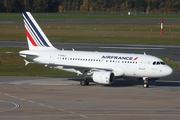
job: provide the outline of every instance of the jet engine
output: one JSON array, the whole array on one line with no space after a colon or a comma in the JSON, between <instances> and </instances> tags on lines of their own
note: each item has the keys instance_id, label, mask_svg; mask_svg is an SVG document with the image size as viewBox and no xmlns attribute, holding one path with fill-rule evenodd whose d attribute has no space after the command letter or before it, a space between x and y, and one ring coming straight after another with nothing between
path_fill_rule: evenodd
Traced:
<instances>
[{"instance_id":1,"label":"jet engine","mask_svg":"<svg viewBox=\"0 0 180 120\"><path fill-rule=\"evenodd\" d=\"M112 84L113 83L115 78L114 73L107 71L100 71L98 72L94 72L92 76L93 81L97 83L104 84Z\"/></svg>"}]
</instances>

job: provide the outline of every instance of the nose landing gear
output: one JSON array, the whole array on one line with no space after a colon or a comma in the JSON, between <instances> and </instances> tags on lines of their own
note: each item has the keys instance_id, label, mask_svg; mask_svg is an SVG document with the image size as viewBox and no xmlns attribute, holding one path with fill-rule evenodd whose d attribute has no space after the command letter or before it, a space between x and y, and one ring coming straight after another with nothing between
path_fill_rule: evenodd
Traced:
<instances>
[{"instance_id":1,"label":"nose landing gear","mask_svg":"<svg viewBox=\"0 0 180 120\"><path fill-rule=\"evenodd\" d=\"M148 78L147 77L143 77L144 85L143 86L144 88L148 88L149 86L148 82Z\"/></svg>"}]
</instances>

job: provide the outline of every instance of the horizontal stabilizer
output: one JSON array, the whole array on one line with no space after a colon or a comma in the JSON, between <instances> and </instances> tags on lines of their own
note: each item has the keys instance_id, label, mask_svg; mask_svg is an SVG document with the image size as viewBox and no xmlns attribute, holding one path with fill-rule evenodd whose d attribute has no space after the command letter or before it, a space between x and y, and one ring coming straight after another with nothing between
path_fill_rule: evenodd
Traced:
<instances>
[{"instance_id":1,"label":"horizontal stabilizer","mask_svg":"<svg viewBox=\"0 0 180 120\"><path fill-rule=\"evenodd\" d=\"M26 66L31 63L35 63L34 62L30 62L24 59L25 63L25 67Z\"/></svg>"}]
</instances>

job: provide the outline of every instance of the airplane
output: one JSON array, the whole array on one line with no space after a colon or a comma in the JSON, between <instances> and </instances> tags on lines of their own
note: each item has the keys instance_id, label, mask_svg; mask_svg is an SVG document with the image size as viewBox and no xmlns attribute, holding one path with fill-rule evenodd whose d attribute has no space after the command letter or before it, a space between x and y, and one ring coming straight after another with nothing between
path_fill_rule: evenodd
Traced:
<instances>
[{"instance_id":1,"label":"airplane","mask_svg":"<svg viewBox=\"0 0 180 120\"><path fill-rule=\"evenodd\" d=\"M172 68L165 64L163 60L157 57L151 55L141 54L118 53L90 51L86 51L66 50L62 49L62 50L55 48L48 39L38 24L33 17L30 12L22 12L23 18L27 40L29 50L23 50L19 52L19 55L27 59L31 60L35 63L39 64L43 64L47 67L53 68L66 71L75 73L79 75L83 75L83 80L80 81L80 85L84 86L89 85L89 77L96 83L105 85L112 84L116 77L121 77L126 79L130 78L134 78L138 80L142 80L144 81L143 85L144 89L149 87L148 80L154 78L158 78L170 75L173 71ZM25 65L30 63L25 59Z\"/></svg>"}]
</instances>

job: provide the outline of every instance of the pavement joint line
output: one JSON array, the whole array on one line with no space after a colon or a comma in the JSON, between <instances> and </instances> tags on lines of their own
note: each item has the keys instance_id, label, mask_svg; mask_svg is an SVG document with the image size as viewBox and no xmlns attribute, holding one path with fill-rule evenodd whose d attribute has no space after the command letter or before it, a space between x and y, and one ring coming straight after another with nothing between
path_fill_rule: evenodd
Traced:
<instances>
[{"instance_id":1,"label":"pavement joint line","mask_svg":"<svg viewBox=\"0 0 180 120\"><path fill-rule=\"evenodd\" d=\"M3 93L5 94L3 95L10 96L9 94L5 93Z\"/></svg>"},{"instance_id":2,"label":"pavement joint line","mask_svg":"<svg viewBox=\"0 0 180 120\"><path fill-rule=\"evenodd\" d=\"M17 98L19 97L13 96L9 96L13 98Z\"/></svg>"},{"instance_id":3,"label":"pavement joint line","mask_svg":"<svg viewBox=\"0 0 180 120\"><path fill-rule=\"evenodd\" d=\"M53 109L59 110L63 112L70 113L68 114L79 116L85 118L89 118L87 116L83 115L81 115L77 113L70 111L69 111L62 109L57 109L56 107L50 106L40 103L38 103L34 101L23 98L20 98L16 96L11 95L7 93L0 92L2 95L2 93L7 96L9 96L13 98L14 98L25 101L35 104L37 104L41 106L47 107Z\"/></svg>"},{"instance_id":4,"label":"pavement joint line","mask_svg":"<svg viewBox=\"0 0 180 120\"><path fill-rule=\"evenodd\" d=\"M38 105L46 107L47 106L41 103L38 103Z\"/></svg>"},{"instance_id":5,"label":"pavement joint line","mask_svg":"<svg viewBox=\"0 0 180 120\"><path fill-rule=\"evenodd\" d=\"M55 107L51 106L46 106L49 108L55 109Z\"/></svg>"},{"instance_id":6,"label":"pavement joint line","mask_svg":"<svg viewBox=\"0 0 180 120\"><path fill-rule=\"evenodd\" d=\"M69 113L75 115L79 115L77 113L70 111L66 111Z\"/></svg>"},{"instance_id":7,"label":"pavement joint line","mask_svg":"<svg viewBox=\"0 0 180 120\"><path fill-rule=\"evenodd\" d=\"M84 115L80 115L80 117L87 118L88 118L88 117Z\"/></svg>"},{"instance_id":8,"label":"pavement joint line","mask_svg":"<svg viewBox=\"0 0 180 120\"><path fill-rule=\"evenodd\" d=\"M23 98L19 98L20 100L25 101L27 100Z\"/></svg>"},{"instance_id":9,"label":"pavement joint line","mask_svg":"<svg viewBox=\"0 0 180 120\"><path fill-rule=\"evenodd\" d=\"M31 100L27 100L28 102L36 104L34 103L37 103Z\"/></svg>"},{"instance_id":10,"label":"pavement joint line","mask_svg":"<svg viewBox=\"0 0 180 120\"><path fill-rule=\"evenodd\" d=\"M75 116L79 115L79 116L87 119L88 117L84 115L80 115L74 112L65 110L63 109L57 109L60 111L70 113L71 115L75 115Z\"/></svg>"},{"instance_id":11,"label":"pavement joint line","mask_svg":"<svg viewBox=\"0 0 180 120\"><path fill-rule=\"evenodd\" d=\"M71 111L66 111L69 113L73 115L77 115L84 118L88 118L88 117L84 115L80 115L76 113Z\"/></svg>"},{"instance_id":12,"label":"pavement joint line","mask_svg":"<svg viewBox=\"0 0 180 120\"><path fill-rule=\"evenodd\" d=\"M68 112L66 110L62 109L58 109L58 110L64 112Z\"/></svg>"}]
</instances>

